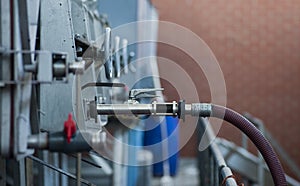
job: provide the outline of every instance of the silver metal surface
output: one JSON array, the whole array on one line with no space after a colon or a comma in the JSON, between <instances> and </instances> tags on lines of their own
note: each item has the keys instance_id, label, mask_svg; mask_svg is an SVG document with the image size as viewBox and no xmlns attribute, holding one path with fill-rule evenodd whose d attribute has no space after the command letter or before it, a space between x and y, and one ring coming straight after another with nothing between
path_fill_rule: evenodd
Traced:
<instances>
[{"instance_id":1,"label":"silver metal surface","mask_svg":"<svg viewBox=\"0 0 300 186\"><path fill-rule=\"evenodd\" d=\"M1 122L0 129L0 154L3 156L9 156L11 127L11 109L12 105L11 104L12 100L11 93L11 86L6 86L1 88L0 95L0 124ZM6 0L1 0L0 11L0 46L6 48L10 49L11 45L10 41L12 36L12 31L10 30L11 26L11 19L10 14L11 4ZM0 67L1 65L0 72L0 77L1 81L7 81L11 80L12 76L11 71L12 73L12 69L11 56L9 55L0 55L0 62L1 60Z\"/></svg>"},{"instance_id":2,"label":"silver metal surface","mask_svg":"<svg viewBox=\"0 0 300 186\"><path fill-rule=\"evenodd\" d=\"M185 114L189 115L190 113L191 115L191 111L192 109L191 104L185 104Z\"/></svg>"},{"instance_id":3,"label":"silver metal surface","mask_svg":"<svg viewBox=\"0 0 300 186\"><path fill-rule=\"evenodd\" d=\"M68 69L69 67L69 72L73 73L74 74L83 74L85 70L85 66L86 62L83 60L84 61L70 63Z\"/></svg>"},{"instance_id":4,"label":"silver metal surface","mask_svg":"<svg viewBox=\"0 0 300 186\"><path fill-rule=\"evenodd\" d=\"M81 36L89 41L91 41L91 37L89 29L90 29L89 24L89 20L86 11L86 10L83 6L85 5L81 2L83 1L71 1L71 5L72 15L71 13L72 19L74 32L80 36Z\"/></svg>"},{"instance_id":5,"label":"silver metal surface","mask_svg":"<svg viewBox=\"0 0 300 186\"><path fill-rule=\"evenodd\" d=\"M147 92L151 92L156 89L145 89L147 90L134 89L130 94L130 98L127 103L121 104L97 104L97 113L100 115L124 115L129 114L140 115L169 116L167 115L174 116L178 116L178 105L176 101L174 101L171 103L157 103L157 101L154 101L150 104L139 104L139 102L135 101L136 97L139 96L143 97L144 96L148 97L149 96L144 94ZM193 116L200 117L206 117L210 116L212 109L211 104L201 103L195 103L191 104L185 104L185 109L187 110L182 110L185 114L189 114ZM148 95L151 97L156 95Z\"/></svg>"},{"instance_id":6,"label":"silver metal surface","mask_svg":"<svg viewBox=\"0 0 300 186\"><path fill-rule=\"evenodd\" d=\"M38 75L37 77L38 81L45 82L51 82L53 81L52 58L52 53L48 52L49 53L44 53L40 55L37 56L39 62L38 63Z\"/></svg>"},{"instance_id":7,"label":"silver metal surface","mask_svg":"<svg viewBox=\"0 0 300 186\"><path fill-rule=\"evenodd\" d=\"M31 135L28 137L27 144L28 142L28 148L41 149L46 149L48 146L48 133L43 133L39 134Z\"/></svg>"},{"instance_id":8,"label":"silver metal surface","mask_svg":"<svg viewBox=\"0 0 300 186\"><path fill-rule=\"evenodd\" d=\"M152 104L97 104L97 110L98 114L103 115L111 115L126 114L130 115L131 114L148 114L148 115L152 113L153 108Z\"/></svg>"},{"instance_id":9,"label":"silver metal surface","mask_svg":"<svg viewBox=\"0 0 300 186\"><path fill-rule=\"evenodd\" d=\"M66 69L68 69L68 67L64 62L60 61L59 61L55 63L53 63L53 73L54 77L57 77L62 78L66 76L67 75L66 73Z\"/></svg>"},{"instance_id":10,"label":"silver metal surface","mask_svg":"<svg viewBox=\"0 0 300 186\"><path fill-rule=\"evenodd\" d=\"M40 31L41 29L40 38L40 46L41 50L54 51L64 52L68 54L68 63L75 61L75 44L73 39L73 35L72 18L70 14L70 0L63 0L59 2L52 0L48 1L41 1L40 24ZM40 127L49 131L57 131L63 129L63 124L67 117L68 113L72 112L71 100L72 96L72 76L69 76L69 84L40 85L40 109L42 114L40 114L40 121L41 125ZM56 105L55 109L48 105ZM59 15L61 16L54 16Z\"/></svg>"},{"instance_id":11,"label":"silver metal surface","mask_svg":"<svg viewBox=\"0 0 300 186\"><path fill-rule=\"evenodd\" d=\"M212 106L211 104L203 103L192 103L191 106L191 115L197 117L209 117L211 114L212 110Z\"/></svg>"}]
</instances>

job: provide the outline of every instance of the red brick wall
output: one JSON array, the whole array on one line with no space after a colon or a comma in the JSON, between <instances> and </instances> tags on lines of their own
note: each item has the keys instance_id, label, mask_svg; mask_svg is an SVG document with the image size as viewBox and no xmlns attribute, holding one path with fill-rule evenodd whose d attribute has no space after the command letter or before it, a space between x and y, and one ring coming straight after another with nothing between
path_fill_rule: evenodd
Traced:
<instances>
[{"instance_id":1,"label":"red brick wall","mask_svg":"<svg viewBox=\"0 0 300 186\"><path fill-rule=\"evenodd\" d=\"M268 1L217 0L152 0L153 4L157 7L161 20L170 21L187 27L201 37L209 46L216 56L224 74L227 88L228 106L240 112L246 111L263 120L267 128L296 162L300 167L300 124L299 120L300 100L300 0ZM194 68L187 55L168 46L158 44L158 55L169 58L184 66L184 68L194 72L202 70ZM240 144L241 135L236 129L224 124L219 135ZM195 80L201 91L201 99L206 101L211 98L205 78L201 76ZM195 135L180 153L185 156L194 156L196 152L196 142ZM170 99L176 99L176 96L171 96L172 91L165 90Z\"/></svg>"}]
</instances>

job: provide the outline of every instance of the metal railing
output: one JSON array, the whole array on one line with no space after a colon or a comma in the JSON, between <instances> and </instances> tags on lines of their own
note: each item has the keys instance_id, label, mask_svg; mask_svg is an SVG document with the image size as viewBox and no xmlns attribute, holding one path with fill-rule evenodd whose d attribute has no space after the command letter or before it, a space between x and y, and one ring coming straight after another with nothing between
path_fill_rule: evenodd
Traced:
<instances>
[{"instance_id":1,"label":"metal railing","mask_svg":"<svg viewBox=\"0 0 300 186\"><path fill-rule=\"evenodd\" d=\"M248 113L245 113L244 116L256 126L263 134L268 140L271 144L277 153L279 157L283 158L282 159L299 180L300 178L300 169L297 165L297 164L290 156L282 147L279 143L271 134L265 127L263 121L255 117ZM262 185L265 183L264 172L264 161L262 157L258 151L258 170L260 173L258 179L258 185ZM248 147L247 142L248 141L248 137L244 134L242 136L242 147L246 149L247 151ZM299 185L298 181L286 175L288 183L291 185Z\"/></svg>"},{"instance_id":2,"label":"metal railing","mask_svg":"<svg viewBox=\"0 0 300 186\"><path fill-rule=\"evenodd\" d=\"M257 185L261 186L266 185L273 185L273 181L270 173L268 167L267 167L263 158L258 151L256 156L248 151L248 137L243 134L242 139L242 147L238 146L232 142L226 140L221 138L217 138L214 142L218 148L219 152L221 152L228 166L237 173L238 173L242 181L246 185ZM248 114L243 115L256 126L264 135L272 145L278 154L282 159L290 168L295 174L295 175L299 177L299 169L296 164L282 148L276 140L272 137L270 133L266 130L262 121ZM300 183L296 180L287 175L286 174L286 178L289 185L300 185Z\"/></svg>"},{"instance_id":3,"label":"metal railing","mask_svg":"<svg viewBox=\"0 0 300 186\"><path fill-rule=\"evenodd\" d=\"M198 160L198 164L200 180L200 185L207 186L213 186L217 185L226 186L237 186L237 184L233 174L231 170L227 165L216 143L213 140L209 147L202 151L199 151ZM207 120L199 118L198 125L197 127L199 135L198 135L201 140L207 140L207 142L211 141L215 136L211 127ZM208 132L204 133L205 129Z\"/></svg>"}]
</instances>

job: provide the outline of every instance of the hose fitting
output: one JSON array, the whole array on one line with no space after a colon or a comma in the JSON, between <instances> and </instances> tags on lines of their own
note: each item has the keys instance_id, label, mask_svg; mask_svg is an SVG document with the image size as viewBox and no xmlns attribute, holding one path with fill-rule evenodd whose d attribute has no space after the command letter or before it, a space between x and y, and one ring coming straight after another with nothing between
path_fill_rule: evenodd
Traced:
<instances>
[{"instance_id":1,"label":"hose fitting","mask_svg":"<svg viewBox=\"0 0 300 186\"><path fill-rule=\"evenodd\" d=\"M191 106L191 114L192 116L201 117L207 117L211 116L212 110L212 106L211 104L203 103L192 103Z\"/></svg>"}]
</instances>

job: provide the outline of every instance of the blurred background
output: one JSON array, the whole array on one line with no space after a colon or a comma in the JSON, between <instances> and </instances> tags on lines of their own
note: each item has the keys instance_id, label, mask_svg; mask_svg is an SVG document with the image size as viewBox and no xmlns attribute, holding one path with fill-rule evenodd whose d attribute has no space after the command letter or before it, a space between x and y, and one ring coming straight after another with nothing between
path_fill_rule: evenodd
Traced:
<instances>
[{"instance_id":1,"label":"blurred background","mask_svg":"<svg viewBox=\"0 0 300 186\"><path fill-rule=\"evenodd\" d=\"M299 114L300 108L300 75L300 2L296 0L280 1L246 1L232 0L228 1L210 0L160 0L151 0L158 11L160 20L173 22L189 29L195 33L206 42L216 56L225 77L227 92L227 106L242 113L247 112L263 121L265 127L286 151L299 167L300 165L300 152L299 148L300 134ZM205 77L200 68L195 68L193 59L178 49L159 43L158 48L158 56L168 58L179 64L187 71L200 76L193 81L198 86L199 97L202 102L210 102L209 88ZM224 122L218 135L241 145L242 133ZM185 157L196 157L198 144L196 135L194 135L179 153ZM163 81L161 86L166 89L164 93L169 101L178 100L178 95L173 93L173 89L171 85ZM285 169L289 175L296 177L294 173L283 163ZM254 147L250 143L250 150L254 152ZM161 35L158 31L158 41Z\"/></svg>"}]
</instances>

